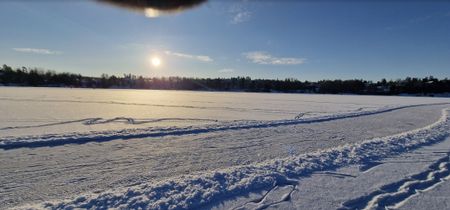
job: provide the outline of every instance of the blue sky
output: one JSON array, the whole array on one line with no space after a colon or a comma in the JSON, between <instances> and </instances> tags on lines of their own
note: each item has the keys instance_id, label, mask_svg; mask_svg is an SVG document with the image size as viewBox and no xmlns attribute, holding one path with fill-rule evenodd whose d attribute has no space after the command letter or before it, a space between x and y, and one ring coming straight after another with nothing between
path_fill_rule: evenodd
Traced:
<instances>
[{"instance_id":1,"label":"blue sky","mask_svg":"<svg viewBox=\"0 0 450 210\"><path fill-rule=\"evenodd\" d=\"M254 78L283 78L292 77L304 80L363 78L373 80L384 78L393 79L409 76L422 76L450 77L450 3L442 1L428 2L424 1L388 3L384 1L335 1L323 1L316 3L309 1L265 1L211 0L197 7L180 13L151 18L140 13L87 0L78 1L0 1L0 8L0 63L17 67L21 66L34 67L79 73L96 77L103 73L120 75L127 73L148 76L226 77L237 76L250 76ZM150 60L154 57L160 58L162 63L159 67L152 66Z\"/></svg>"}]
</instances>

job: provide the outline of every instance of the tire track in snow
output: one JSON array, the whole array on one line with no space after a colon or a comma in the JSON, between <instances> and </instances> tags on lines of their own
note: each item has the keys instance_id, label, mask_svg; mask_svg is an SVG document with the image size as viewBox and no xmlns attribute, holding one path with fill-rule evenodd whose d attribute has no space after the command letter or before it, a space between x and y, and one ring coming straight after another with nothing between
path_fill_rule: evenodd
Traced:
<instances>
[{"instance_id":1,"label":"tire track in snow","mask_svg":"<svg viewBox=\"0 0 450 210\"><path fill-rule=\"evenodd\" d=\"M154 128L128 129L113 131L96 131L87 133L53 134L37 136L13 137L8 137L0 138L0 149L13 149L26 147L29 148L49 146L58 146L68 144L81 144L91 142L102 142L120 139L124 140L129 139L154 137L173 136L177 136L208 133L214 132L252 129L261 128L269 128L283 126L287 126L308 123L315 123L335 120L365 116L389 112L397 110L415 107L434 105L446 105L450 103L436 103L432 104L424 104L382 108L377 110L365 111L361 111L314 117L302 119L265 121L237 121L229 123L225 123L201 126Z\"/></svg>"},{"instance_id":2,"label":"tire track in snow","mask_svg":"<svg viewBox=\"0 0 450 210\"><path fill-rule=\"evenodd\" d=\"M350 144L311 153L266 161L258 164L234 167L216 171L204 172L200 174L175 177L159 182L151 183L146 183L128 188L119 188L100 193L82 195L69 200L49 201L44 203L24 206L18 208L27 208L74 209L78 208L97 209L106 209L110 208L123 209L137 208L148 209L195 209L200 208L209 203L216 202L228 198L266 189L270 191L277 190L274 186L281 185L288 185L291 181L311 174L315 172L333 169L353 164L360 164L393 156L414 149L439 142L448 137L450 133L450 120L448 116L448 109L443 109L441 118L437 122L422 128L390 136L368 140L355 144ZM289 196L285 194L281 199L261 204L260 208L266 208L288 200ZM447 173L449 167L446 162L444 167L442 163L449 160L445 159L438 164L438 172L432 170L432 174ZM268 194L262 197L261 201L268 201ZM420 175L418 175L419 182L413 186L420 186Z\"/></svg>"},{"instance_id":3,"label":"tire track in snow","mask_svg":"<svg viewBox=\"0 0 450 210\"><path fill-rule=\"evenodd\" d=\"M35 128L52 126L68 124L77 123L81 123L84 125L95 125L99 124L118 123L137 125L143 124L160 122L167 121L197 121L214 122L218 122L218 120L202 118L169 118L147 119L138 119L127 117L116 117L111 119L97 118L89 118L77 120L65 121L61 122L51 123L36 125L22 126L18 126L6 127L0 128L0 131L3 130L24 129L29 128Z\"/></svg>"},{"instance_id":4,"label":"tire track in snow","mask_svg":"<svg viewBox=\"0 0 450 210\"><path fill-rule=\"evenodd\" d=\"M400 207L405 202L412 197L422 192L427 191L444 182L450 179L450 153L448 152L446 157L440 159L428 167L428 170L422 172L393 183L388 184L381 187L377 190L367 195L344 202L342 206L341 210L360 209L379 209L381 210Z\"/></svg>"}]
</instances>

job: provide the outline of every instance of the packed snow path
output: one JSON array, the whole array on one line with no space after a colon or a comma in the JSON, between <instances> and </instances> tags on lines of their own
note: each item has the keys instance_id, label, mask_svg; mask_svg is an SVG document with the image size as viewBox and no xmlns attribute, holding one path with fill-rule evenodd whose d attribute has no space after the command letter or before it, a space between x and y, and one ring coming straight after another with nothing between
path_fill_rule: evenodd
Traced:
<instances>
[{"instance_id":1,"label":"packed snow path","mask_svg":"<svg viewBox=\"0 0 450 210\"><path fill-rule=\"evenodd\" d=\"M194 174L200 171L208 171L241 165L256 163L275 158L281 158L334 147L345 144L359 142L377 137L381 137L395 134L426 126L438 120L441 116L441 110L449 105L431 105L413 107L384 112L378 114L311 123L280 126L211 132L194 135L170 136L122 140L114 140L100 143L94 142L83 144L68 144L52 147L21 148L0 151L0 169L0 207L11 207L28 203L38 203L64 197L70 198L88 192L99 192L107 189L125 187L143 183L161 181L170 177L174 177L185 174Z\"/></svg>"}]
</instances>

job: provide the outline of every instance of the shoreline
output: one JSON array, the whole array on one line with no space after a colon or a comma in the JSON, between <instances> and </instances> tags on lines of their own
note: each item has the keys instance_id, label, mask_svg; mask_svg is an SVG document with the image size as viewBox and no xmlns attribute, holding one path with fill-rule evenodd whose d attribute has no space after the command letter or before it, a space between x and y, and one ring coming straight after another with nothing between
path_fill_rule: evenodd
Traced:
<instances>
[{"instance_id":1,"label":"shoreline","mask_svg":"<svg viewBox=\"0 0 450 210\"><path fill-rule=\"evenodd\" d=\"M386 96L409 97L421 97L450 98L450 93L444 93L422 94L409 94L405 93L399 94L368 94L346 93L321 93L299 92L291 92L271 91L267 92L263 91L236 90L199 90L177 89L161 89L127 88L123 87L103 88L81 87L52 86L24 86L8 85L0 84L0 88L51 88L70 89L103 90L135 90L166 91L175 91L198 92L223 93L252 93L275 94L292 94L315 95L343 95L350 96L348 95L363 96Z\"/></svg>"}]
</instances>

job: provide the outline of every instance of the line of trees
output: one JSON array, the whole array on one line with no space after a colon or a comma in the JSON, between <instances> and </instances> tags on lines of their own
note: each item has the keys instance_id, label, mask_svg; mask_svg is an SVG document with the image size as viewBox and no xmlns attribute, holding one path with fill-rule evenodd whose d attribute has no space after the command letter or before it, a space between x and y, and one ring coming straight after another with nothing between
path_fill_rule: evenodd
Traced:
<instances>
[{"instance_id":1,"label":"line of trees","mask_svg":"<svg viewBox=\"0 0 450 210\"><path fill-rule=\"evenodd\" d=\"M303 81L293 78L288 78L283 80L275 79L252 79L248 77L216 78L214 79L206 78L166 77L155 77L151 78L127 74L120 76L111 76L104 74L100 77L89 77L78 74L66 73L57 73L53 71L22 67L13 69L11 66L3 65L0 69L0 84L8 86L34 86L57 87L109 88L157 89L174 90L198 90L231 91L268 92L309 93L354 94L392 95L405 94L429 95L446 93L450 93L450 81L448 78L442 79L438 79L431 76L423 78L412 78L408 77L404 79L390 80L383 79L380 81L374 82L360 79L344 80L322 80L315 82Z\"/></svg>"}]
</instances>

